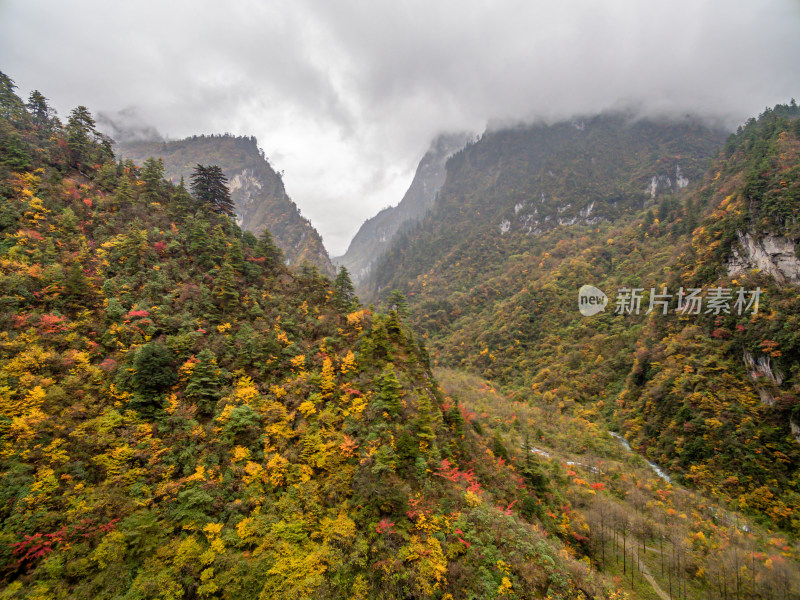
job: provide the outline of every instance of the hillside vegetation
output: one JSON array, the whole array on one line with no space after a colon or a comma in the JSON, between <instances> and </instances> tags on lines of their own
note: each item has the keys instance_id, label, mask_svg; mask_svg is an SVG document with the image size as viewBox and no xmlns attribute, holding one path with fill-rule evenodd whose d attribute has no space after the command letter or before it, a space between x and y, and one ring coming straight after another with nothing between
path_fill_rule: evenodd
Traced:
<instances>
[{"instance_id":1,"label":"hillside vegetation","mask_svg":"<svg viewBox=\"0 0 800 600\"><path fill-rule=\"evenodd\" d=\"M118 161L85 107L76 108L62 124L37 91L23 104L8 77L0 76L0 598L374 598L455 599L798 598L796 443L790 433L797 389L796 287L751 269L730 275L753 259L745 239L791 238L794 211L777 220L769 202L796 202L797 124L792 106L773 110L732 137L701 181L701 157L717 134L690 124L680 137L665 126L639 125L657 148L681 152L681 172L699 184L684 198L672 178L678 166L668 160L663 172L641 166L630 181L595 183L619 201L597 207L602 221L578 210L573 223L551 223L565 199L548 187L541 232L526 234L530 219L499 228L515 205L482 204L496 222L470 229L453 217L465 244L449 247L420 225L434 267L405 283L409 303L395 293L385 314L361 307L344 275L330 280L311 265L288 268L268 231L257 237L166 178L162 161ZM613 289L618 286L728 284L765 290L760 309L740 315L613 315ZM592 282L612 296L606 313L582 318L577 311L577 287ZM466 166L482 141L455 159L465 175L486 181ZM408 239L389 255L396 266L417 249ZM633 452L608 433L609 424L630 439ZM557 135L576 136L591 126L577 122ZM667 468L674 480L658 475L641 454ZM484 164L502 182L504 159ZM432 212L459 205L454 191ZM565 171L560 180L565 190L579 183ZM686 159L684 143L702 150ZM449 189L462 189L448 170ZM632 165L628 156L604 159Z\"/></svg>"},{"instance_id":2,"label":"hillside vegetation","mask_svg":"<svg viewBox=\"0 0 800 600\"><path fill-rule=\"evenodd\" d=\"M316 266L324 274L333 276L334 270L320 235L287 194L281 175L273 169L254 137L235 136L227 135L194 136L180 140L162 141L129 141L115 145L118 154L140 164L152 156L163 160L166 176L177 184L183 177L187 184L196 164L215 164L220 166L229 180L232 198L235 205L236 220L242 229L260 235L265 229L269 231L291 266L298 266L306 263Z\"/></svg>"},{"instance_id":3,"label":"hillside vegetation","mask_svg":"<svg viewBox=\"0 0 800 600\"><path fill-rule=\"evenodd\" d=\"M365 309L312 267L288 270L269 236L256 237L165 179L158 160L117 162L86 109L75 109L64 126L44 101L24 105L4 75L0 89L0 290L0 572L3 598L559 598L622 598L623 594L571 545L580 533L566 516L570 508L538 494L520 466L509 463L498 440L481 436L469 410L443 394L429 369L427 355L396 310L382 315ZM525 501L529 507L547 505L559 524L556 530L536 516L538 509L519 510Z\"/></svg>"},{"instance_id":4,"label":"hillside vegetation","mask_svg":"<svg viewBox=\"0 0 800 600\"><path fill-rule=\"evenodd\" d=\"M727 140L709 165L718 135L683 124L627 124L602 119L596 123L490 134L449 161L446 183L430 216L389 251L374 283L381 296L396 287L407 294L413 326L424 337L436 362L486 376L521 398L544 403L560 413L590 414L593 422L619 429L638 450L686 483L762 520L766 525L795 533L800 532L800 446L796 438L798 415L798 320L797 270L798 146L798 108L793 104L769 110ZM727 312L704 303L699 315L677 312L679 288L702 288L707 301L711 288L728 290ZM586 318L577 311L577 291L583 284L593 284L610 296L605 312ZM618 290L641 288L641 310L618 313ZM689 186L661 188L662 174L676 173L679 167ZM647 314L652 289L660 295L667 287L668 303ZM746 306L757 287L761 290L759 310ZM765 247L791 248L781 253L757 252ZM746 305L735 306L741 288ZM581 138L598 128L594 141Z\"/></svg>"}]
</instances>

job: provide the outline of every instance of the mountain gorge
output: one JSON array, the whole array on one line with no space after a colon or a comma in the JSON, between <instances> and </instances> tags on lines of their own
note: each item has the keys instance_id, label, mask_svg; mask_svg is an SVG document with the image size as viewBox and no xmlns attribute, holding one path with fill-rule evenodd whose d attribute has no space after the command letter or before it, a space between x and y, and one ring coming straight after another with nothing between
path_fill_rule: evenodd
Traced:
<instances>
[{"instance_id":1,"label":"mountain gorge","mask_svg":"<svg viewBox=\"0 0 800 600\"><path fill-rule=\"evenodd\" d=\"M502 248L509 249L516 241L536 238L555 227L578 225L590 226L602 222L612 222L659 200L675 199L687 183L701 178L706 162L724 140L724 133L691 120L680 122L637 120L626 114L607 114L588 119L549 125L542 124L488 132L476 143L456 154L447 162L447 179L439 194L439 200L418 229L399 239L385 256L375 274L364 286L367 297L384 295L396 287L411 292L409 280L454 264L472 248L479 254L489 252L497 256L485 262L471 260L473 265L491 268L503 260ZM448 263L432 264L424 257L445 258ZM447 249L444 254L435 250L436 243Z\"/></svg>"},{"instance_id":2,"label":"mountain gorge","mask_svg":"<svg viewBox=\"0 0 800 600\"><path fill-rule=\"evenodd\" d=\"M413 325L428 343L436 364L470 371L497 382L515 396L622 430L637 450L685 482L782 529L797 531L800 526L797 364L797 278L798 110L794 104L768 110L724 142L722 133L691 122L627 122L617 116L489 134L448 161L446 181L435 206L417 228L398 238L365 287L380 298L397 288L407 295ZM677 311L682 289L727 294L727 304L720 309L705 305L694 315ZM577 310L577 290L584 284L596 285L611 297L604 313L584 318ZM736 309L734 301L758 289L763 296L757 313ZM642 295L635 311L620 299L620 290L637 290Z\"/></svg>"},{"instance_id":3,"label":"mountain gorge","mask_svg":"<svg viewBox=\"0 0 800 600\"><path fill-rule=\"evenodd\" d=\"M306 262L318 267L324 274L333 275L334 270L319 234L309 221L301 215L296 205L287 194L281 177L272 167L258 146L255 138L226 135L214 136L196 136L176 141L126 141L116 145L118 154L139 164L151 157L161 158L164 162L166 176L176 184L183 177L187 183L196 164L218 164L228 178L231 195L234 202L237 222L241 228L257 235L267 228L286 257L288 265L295 266Z\"/></svg>"},{"instance_id":4,"label":"mountain gorge","mask_svg":"<svg viewBox=\"0 0 800 600\"><path fill-rule=\"evenodd\" d=\"M39 93L22 102L8 76L0 78L0 598L524 599L573 600L800 598L800 442L800 303L795 282L800 201L800 112L794 104L770 109L731 136L693 120L647 120L619 114L485 132L479 140L439 140L425 157L404 202L365 225L351 258L364 268L359 286L384 312L362 305L342 272L332 282L321 242L298 213L252 138L224 136L131 145L137 159L118 160L87 109L78 106L62 124ZM238 204L234 220L177 183L198 162L223 166ZM594 284L610 298L604 312L585 317L578 311L578 288ZM703 311L679 311L680 289L704 289ZM727 310L708 310L714 287L731 291ZM638 290L639 309L619 302L623 290Z\"/></svg>"},{"instance_id":5,"label":"mountain gorge","mask_svg":"<svg viewBox=\"0 0 800 600\"><path fill-rule=\"evenodd\" d=\"M535 465L513 465L500 439L482 430L473 411L445 395L431 371L428 356L399 312L374 313L309 265L288 269L268 235L259 239L165 178L161 161L118 162L85 107L77 107L62 125L40 95L23 104L9 78L0 76L0 291L0 573L3 598L393 598L539 596L619 598L612 581L582 561L571 545L584 526Z\"/></svg>"},{"instance_id":6,"label":"mountain gorge","mask_svg":"<svg viewBox=\"0 0 800 600\"><path fill-rule=\"evenodd\" d=\"M419 164L411 184L398 206L385 208L375 216L365 221L357 232L344 255L335 259L336 263L346 267L357 285L369 276L374 266L399 233L421 220L432 206L445 178L445 164L451 155L465 146L473 137L468 134L442 134L435 139Z\"/></svg>"}]
</instances>

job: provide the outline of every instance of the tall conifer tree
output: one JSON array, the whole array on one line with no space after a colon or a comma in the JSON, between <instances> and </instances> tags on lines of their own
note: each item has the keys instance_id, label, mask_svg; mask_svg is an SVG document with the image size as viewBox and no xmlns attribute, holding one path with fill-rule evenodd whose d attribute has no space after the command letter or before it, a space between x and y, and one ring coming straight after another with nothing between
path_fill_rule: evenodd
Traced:
<instances>
[{"instance_id":1,"label":"tall conifer tree","mask_svg":"<svg viewBox=\"0 0 800 600\"><path fill-rule=\"evenodd\" d=\"M205 165L197 164L191 177L191 190L196 199L218 213L234 216L234 205L229 192L227 179L219 165Z\"/></svg>"}]
</instances>

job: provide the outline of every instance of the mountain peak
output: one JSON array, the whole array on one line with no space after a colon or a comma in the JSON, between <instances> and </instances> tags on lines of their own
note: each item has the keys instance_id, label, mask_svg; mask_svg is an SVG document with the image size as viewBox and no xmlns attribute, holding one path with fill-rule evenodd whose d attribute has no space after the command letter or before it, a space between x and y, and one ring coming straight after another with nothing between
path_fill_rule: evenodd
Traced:
<instances>
[{"instance_id":1,"label":"mountain peak","mask_svg":"<svg viewBox=\"0 0 800 600\"><path fill-rule=\"evenodd\" d=\"M433 140L418 166L415 175L409 188L397 206L384 208L376 215L365 222L353 238L345 254L334 259L336 263L346 266L357 284L366 278L377 261L388 248L395 236L401 231L422 219L434 203L435 199L445 180L445 166L448 159L476 138L474 134L463 132L441 133Z\"/></svg>"},{"instance_id":2,"label":"mountain peak","mask_svg":"<svg viewBox=\"0 0 800 600\"><path fill-rule=\"evenodd\" d=\"M199 135L172 141L128 141L117 144L117 153L138 163L151 156L163 158L167 177L176 183L182 177L188 180L196 164L219 164L229 181L231 196L235 203L236 221L244 229L258 235L265 229L269 230L278 246L282 249L290 266L308 263L318 267L324 274L333 275L334 269L320 235L287 194L281 174L274 170L253 136L222 135Z\"/></svg>"}]
</instances>

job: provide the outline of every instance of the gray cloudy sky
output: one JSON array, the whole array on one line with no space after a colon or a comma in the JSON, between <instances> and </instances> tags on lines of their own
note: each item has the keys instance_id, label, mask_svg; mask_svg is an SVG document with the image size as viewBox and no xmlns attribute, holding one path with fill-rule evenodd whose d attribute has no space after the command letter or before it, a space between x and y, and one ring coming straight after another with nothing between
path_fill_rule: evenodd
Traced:
<instances>
[{"instance_id":1,"label":"gray cloudy sky","mask_svg":"<svg viewBox=\"0 0 800 600\"><path fill-rule=\"evenodd\" d=\"M174 1L0 0L0 69L15 80L23 94L39 88L63 115L80 103L97 113L130 109L171 139L198 133L227 132L256 136L276 169L284 170L288 192L323 236L331 255L341 254L364 219L400 200L430 139L440 130L483 130L488 120L553 119L633 103L655 113L695 112L737 123L771 105L800 96L800 2L796 0L549 0L392 0Z\"/></svg>"}]
</instances>

